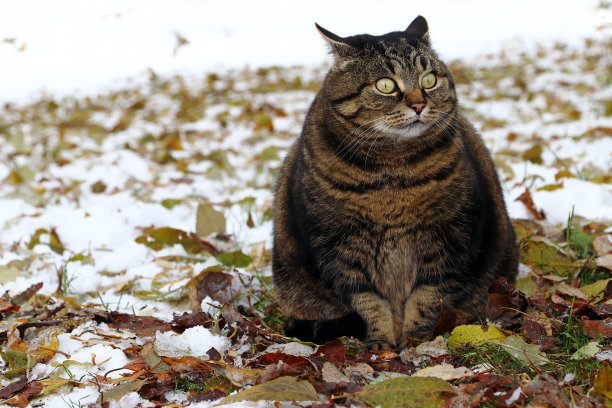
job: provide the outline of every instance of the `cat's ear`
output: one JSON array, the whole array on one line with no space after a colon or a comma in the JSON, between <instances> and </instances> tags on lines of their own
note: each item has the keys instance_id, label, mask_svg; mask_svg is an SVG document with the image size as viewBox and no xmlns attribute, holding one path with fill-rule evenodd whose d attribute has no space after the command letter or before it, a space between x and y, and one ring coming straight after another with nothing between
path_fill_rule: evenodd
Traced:
<instances>
[{"instance_id":1,"label":"cat's ear","mask_svg":"<svg viewBox=\"0 0 612 408\"><path fill-rule=\"evenodd\" d=\"M347 39L339 36L335 34L315 23L316 28L322 36L328 43L334 56L334 59L336 63L341 65L346 63L349 61L354 59L356 54L358 50L355 46L351 45Z\"/></svg>"},{"instance_id":2,"label":"cat's ear","mask_svg":"<svg viewBox=\"0 0 612 408\"><path fill-rule=\"evenodd\" d=\"M419 15L414 19L406 29L404 33L417 37L429 45L430 45L428 24L426 20L423 16Z\"/></svg>"}]
</instances>

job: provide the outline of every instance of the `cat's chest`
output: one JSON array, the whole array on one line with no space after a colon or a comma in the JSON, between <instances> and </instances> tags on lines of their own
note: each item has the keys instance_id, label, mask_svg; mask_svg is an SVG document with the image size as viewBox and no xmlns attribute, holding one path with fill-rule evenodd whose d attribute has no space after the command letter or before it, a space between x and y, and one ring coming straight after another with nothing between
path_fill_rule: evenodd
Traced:
<instances>
[{"instance_id":1,"label":"cat's chest","mask_svg":"<svg viewBox=\"0 0 612 408\"><path fill-rule=\"evenodd\" d=\"M374 237L373 243L374 267L370 272L372 282L383 296L390 301L392 308L401 308L408 297L415 281L418 268L418 257L414 243L414 237L404 228L385 228L383 232Z\"/></svg>"}]
</instances>

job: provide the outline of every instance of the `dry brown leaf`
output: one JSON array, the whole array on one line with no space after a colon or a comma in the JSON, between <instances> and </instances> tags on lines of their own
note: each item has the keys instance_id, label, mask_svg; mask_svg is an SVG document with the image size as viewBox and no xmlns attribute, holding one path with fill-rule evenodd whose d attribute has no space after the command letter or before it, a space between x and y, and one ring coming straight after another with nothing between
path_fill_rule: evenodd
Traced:
<instances>
[{"instance_id":1,"label":"dry brown leaf","mask_svg":"<svg viewBox=\"0 0 612 408\"><path fill-rule=\"evenodd\" d=\"M612 270L612 254L606 254L608 255L601 256L595 259L596 263L599 267L602 267L607 269Z\"/></svg>"},{"instance_id":2,"label":"dry brown leaf","mask_svg":"<svg viewBox=\"0 0 612 408\"><path fill-rule=\"evenodd\" d=\"M612 243L610 240L611 235L609 233L604 235L599 235L594 238L592 242L593 249L598 256L603 256L609 254L612 250Z\"/></svg>"},{"instance_id":3,"label":"dry brown leaf","mask_svg":"<svg viewBox=\"0 0 612 408\"><path fill-rule=\"evenodd\" d=\"M339 370L335 365L327 361L323 363L321 371L322 377L324 382L328 382L337 383L343 381L350 382L350 379Z\"/></svg>"},{"instance_id":4,"label":"dry brown leaf","mask_svg":"<svg viewBox=\"0 0 612 408\"><path fill-rule=\"evenodd\" d=\"M577 288L568 285L564 282L561 282L556 285L557 292L568 296L575 297L579 299L587 301L588 299L588 295Z\"/></svg>"},{"instance_id":5,"label":"dry brown leaf","mask_svg":"<svg viewBox=\"0 0 612 408\"><path fill-rule=\"evenodd\" d=\"M436 377L448 381L461 378L468 377L474 375L474 373L471 369L464 367L459 367L455 368L451 363L446 365L437 365L420 369L411 376L420 377Z\"/></svg>"},{"instance_id":6,"label":"dry brown leaf","mask_svg":"<svg viewBox=\"0 0 612 408\"><path fill-rule=\"evenodd\" d=\"M526 189L524 193L522 193L519 197L514 200L519 201L523 203L530 214L532 214L536 220L543 220L546 218L545 214L542 210L538 210L528 189Z\"/></svg>"}]
</instances>

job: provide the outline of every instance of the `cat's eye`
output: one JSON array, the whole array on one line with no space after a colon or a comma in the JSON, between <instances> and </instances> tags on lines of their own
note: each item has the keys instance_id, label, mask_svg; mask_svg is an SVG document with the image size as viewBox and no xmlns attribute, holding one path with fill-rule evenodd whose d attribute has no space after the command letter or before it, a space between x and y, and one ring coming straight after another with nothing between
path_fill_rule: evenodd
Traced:
<instances>
[{"instance_id":1,"label":"cat's eye","mask_svg":"<svg viewBox=\"0 0 612 408\"><path fill-rule=\"evenodd\" d=\"M376 81L375 85L376 89L382 93L386 94L390 94L394 92L396 89L396 84L392 79L388 78L382 78L377 81Z\"/></svg>"},{"instance_id":2,"label":"cat's eye","mask_svg":"<svg viewBox=\"0 0 612 408\"><path fill-rule=\"evenodd\" d=\"M436 76L432 73L427 73L429 74L424 75L421 80L421 84L424 89L428 89L433 88L436 84Z\"/></svg>"}]
</instances>

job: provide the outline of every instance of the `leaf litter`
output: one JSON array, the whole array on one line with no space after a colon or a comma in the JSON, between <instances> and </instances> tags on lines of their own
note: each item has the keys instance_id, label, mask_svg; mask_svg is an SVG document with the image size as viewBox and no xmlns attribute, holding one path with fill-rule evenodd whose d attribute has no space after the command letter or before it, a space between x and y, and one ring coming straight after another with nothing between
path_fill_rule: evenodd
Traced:
<instances>
[{"instance_id":1,"label":"leaf litter","mask_svg":"<svg viewBox=\"0 0 612 408\"><path fill-rule=\"evenodd\" d=\"M608 76L610 40L587 40L581 49L563 45L539 47L535 54L506 51L489 59L450 63L468 115L483 132L501 174L520 247L521 273L515 286L501 279L490 288L485 321L452 329L453 311L446 311L436 327L441 337L400 350L370 352L359 340L344 338L322 345L301 343L282 334L283 315L274 301L270 272L272 189L282 159L295 136L326 68L275 67L210 74L206 78L162 77L152 71L146 84L91 97L55 99L50 95L28 105L6 104L0 112L0 148L6 156L0 164L0 213L1 357L0 403L11 406L208 406L267 400L315 408L359 406L513 406L531 404L555 407L612 405L612 323L610 184L611 125L608 111L585 100L605 100L612 85ZM512 112L506 115L494 108L504 105Z\"/></svg>"}]
</instances>

